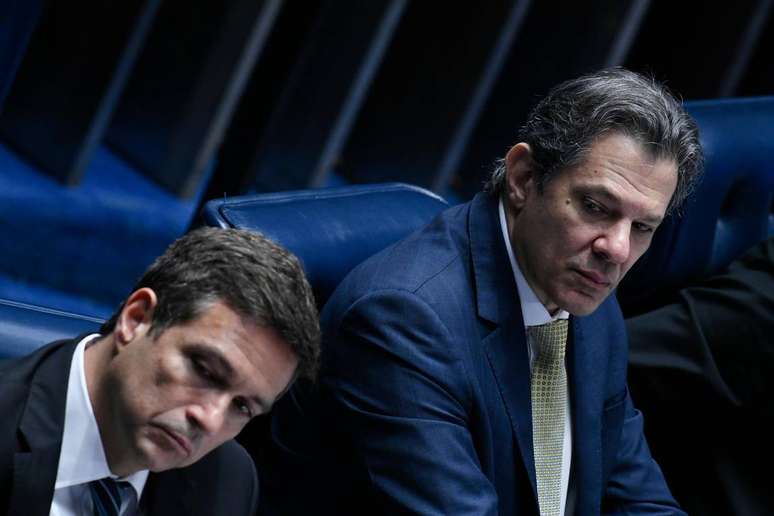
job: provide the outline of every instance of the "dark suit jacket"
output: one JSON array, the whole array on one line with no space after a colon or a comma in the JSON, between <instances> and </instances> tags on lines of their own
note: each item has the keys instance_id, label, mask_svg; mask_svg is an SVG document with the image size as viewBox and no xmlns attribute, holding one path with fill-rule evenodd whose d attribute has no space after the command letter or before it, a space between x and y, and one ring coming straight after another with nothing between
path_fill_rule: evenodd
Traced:
<instances>
[{"instance_id":1,"label":"dark suit jacket","mask_svg":"<svg viewBox=\"0 0 774 516\"><path fill-rule=\"evenodd\" d=\"M647 417L646 431L675 495L690 514L748 516L774 513L774 496L767 471L774 462L774 445L771 430L774 425L774 404L771 399L774 386L774 237L754 247L722 273L684 290L668 306L627 320L631 341L630 372L632 393Z\"/></svg>"},{"instance_id":2,"label":"dark suit jacket","mask_svg":"<svg viewBox=\"0 0 774 516\"><path fill-rule=\"evenodd\" d=\"M77 340L52 343L25 357L0 363L0 412L3 422L0 426L0 514L35 516L48 515L52 499L62 441L67 386L72 356ZM189 467L149 475L140 503L144 515L214 515L254 514L258 490L256 473L251 459L237 443L228 442Z\"/></svg>"},{"instance_id":3,"label":"dark suit jacket","mask_svg":"<svg viewBox=\"0 0 774 516\"><path fill-rule=\"evenodd\" d=\"M277 447L287 451L309 443L309 433L319 432L323 442L316 442L318 475L309 485L323 486L314 506L333 514L361 514L518 515L537 514L530 399L529 363L518 294L498 220L496 200L481 193L470 203L450 209L425 228L361 264L341 284L323 310L324 353L317 429L309 422L290 424L287 405L299 397L289 397L274 426ZM626 386L627 349L624 322L613 296L591 316L571 319L568 359L573 425L572 477L577 494L576 514L680 514L643 439L641 414L633 408ZM301 428L308 430L305 436L291 434Z\"/></svg>"}]
</instances>

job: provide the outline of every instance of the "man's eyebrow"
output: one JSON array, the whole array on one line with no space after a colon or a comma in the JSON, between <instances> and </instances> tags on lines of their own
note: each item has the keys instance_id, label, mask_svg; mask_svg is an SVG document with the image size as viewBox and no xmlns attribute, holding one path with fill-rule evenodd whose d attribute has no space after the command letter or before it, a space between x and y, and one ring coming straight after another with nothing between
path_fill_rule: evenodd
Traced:
<instances>
[{"instance_id":1,"label":"man's eyebrow","mask_svg":"<svg viewBox=\"0 0 774 516\"><path fill-rule=\"evenodd\" d=\"M592 186L584 187L583 190L585 193L604 198L617 206L620 205L620 198L613 193L613 192L603 185L594 185ZM657 226L663 221L663 217L656 215L646 215L637 219L639 221L650 225Z\"/></svg>"},{"instance_id":2,"label":"man's eyebrow","mask_svg":"<svg viewBox=\"0 0 774 516\"><path fill-rule=\"evenodd\" d=\"M652 226L659 226L663 220L663 218L655 215L650 216L650 215L646 216L645 216L638 219L639 222L642 222Z\"/></svg>"},{"instance_id":3,"label":"man's eyebrow","mask_svg":"<svg viewBox=\"0 0 774 516\"><path fill-rule=\"evenodd\" d=\"M207 346L199 344L193 344L191 347L191 351L207 361L215 368L219 379L228 385L231 383L230 380L234 373L234 369L230 362L219 352Z\"/></svg>"},{"instance_id":4,"label":"man's eyebrow","mask_svg":"<svg viewBox=\"0 0 774 516\"><path fill-rule=\"evenodd\" d=\"M584 193L593 195L596 197L602 197L611 202L616 204L620 204L620 199L611 190L606 187L602 185L592 185L588 186L584 186L581 188Z\"/></svg>"}]
</instances>

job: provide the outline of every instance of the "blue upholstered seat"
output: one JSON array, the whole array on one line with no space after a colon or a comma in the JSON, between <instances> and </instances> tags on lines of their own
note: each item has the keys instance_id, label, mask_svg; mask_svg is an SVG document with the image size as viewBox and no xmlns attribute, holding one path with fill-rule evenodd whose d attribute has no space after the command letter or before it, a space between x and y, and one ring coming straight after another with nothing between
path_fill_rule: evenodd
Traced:
<instances>
[{"instance_id":1,"label":"blue upholstered seat","mask_svg":"<svg viewBox=\"0 0 774 516\"><path fill-rule=\"evenodd\" d=\"M416 187L396 184L343 187L311 191L279 193L214 201L207 204L204 215L206 222L215 226L248 228L261 231L300 255L314 287L318 301L323 302L349 269L370 255L424 224L446 207L446 203L436 195ZM81 315L0 299L0 359L24 355L51 341L97 330L102 322L102 318Z\"/></svg>"},{"instance_id":2,"label":"blue upholstered seat","mask_svg":"<svg viewBox=\"0 0 774 516\"><path fill-rule=\"evenodd\" d=\"M28 354L46 343L65 338L71 338L83 333L97 331L103 321L98 318L86 316L0 299L0 359L22 356Z\"/></svg>"},{"instance_id":3,"label":"blue upholstered seat","mask_svg":"<svg viewBox=\"0 0 774 516\"><path fill-rule=\"evenodd\" d=\"M413 186L397 183L348 186L324 189L265 194L210 201L205 205L204 218L208 225L256 230L287 247L301 259L319 304L323 303L349 270L366 258L425 224L447 206L445 201L429 191Z\"/></svg>"}]
</instances>

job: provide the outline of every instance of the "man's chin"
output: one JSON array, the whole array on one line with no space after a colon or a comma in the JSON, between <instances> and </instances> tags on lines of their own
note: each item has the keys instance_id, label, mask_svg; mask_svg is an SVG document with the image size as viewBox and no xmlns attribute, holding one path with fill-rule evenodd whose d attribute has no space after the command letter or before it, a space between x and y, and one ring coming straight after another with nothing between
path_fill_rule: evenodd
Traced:
<instances>
[{"instance_id":1,"label":"man's chin","mask_svg":"<svg viewBox=\"0 0 774 516\"><path fill-rule=\"evenodd\" d=\"M564 310L574 316L580 317L592 314L601 304L607 296L600 296L591 294L578 290L574 290L570 292L559 301L559 306Z\"/></svg>"},{"instance_id":2,"label":"man's chin","mask_svg":"<svg viewBox=\"0 0 774 516\"><path fill-rule=\"evenodd\" d=\"M140 451L140 459L144 464L143 468L155 473L187 466L196 461L192 456L183 456L175 450L170 450L168 446L161 445L153 439L149 439L146 435L146 438L141 440L138 448Z\"/></svg>"}]
</instances>

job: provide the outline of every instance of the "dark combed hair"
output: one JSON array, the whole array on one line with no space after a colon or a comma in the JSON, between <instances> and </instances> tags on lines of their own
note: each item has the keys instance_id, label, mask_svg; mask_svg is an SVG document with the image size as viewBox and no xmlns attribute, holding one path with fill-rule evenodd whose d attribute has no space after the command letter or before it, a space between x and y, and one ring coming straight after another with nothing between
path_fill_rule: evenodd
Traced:
<instances>
[{"instance_id":1,"label":"dark combed hair","mask_svg":"<svg viewBox=\"0 0 774 516\"><path fill-rule=\"evenodd\" d=\"M530 144L539 190L558 172L582 162L592 146L601 136L610 133L620 133L637 140L653 158L673 160L676 164L678 173L677 187L668 207L669 212L681 205L694 189L703 170L704 161L697 124L667 88L652 78L619 67L599 71L564 82L553 88L531 111L526 122L519 132L519 141ZM501 160L483 188L494 195L503 193L505 186L505 162Z\"/></svg>"},{"instance_id":2,"label":"dark combed hair","mask_svg":"<svg viewBox=\"0 0 774 516\"><path fill-rule=\"evenodd\" d=\"M134 290L147 287L155 291L158 301L152 317L151 335L155 337L167 328L191 321L203 312L211 302L220 301L260 326L274 328L290 346L299 359L298 376L314 380L319 366L320 344L320 332L317 310L311 288L306 279L300 262L292 253L261 235L252 231L232 229L201 228L188 233L173 243L147 270L135 286ZM102 327L101 334L112 333L123 304Z\"/></svg>"}]
</instances>

